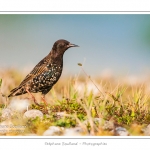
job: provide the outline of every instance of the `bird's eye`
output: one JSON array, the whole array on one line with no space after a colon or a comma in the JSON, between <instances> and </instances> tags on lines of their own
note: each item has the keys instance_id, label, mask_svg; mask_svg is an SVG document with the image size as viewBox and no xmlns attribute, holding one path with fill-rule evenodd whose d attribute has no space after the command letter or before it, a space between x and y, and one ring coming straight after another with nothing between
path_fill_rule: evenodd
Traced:
<instances>
[{"instance_id":1,"label":"bird's eye","mask_svg":"<svg viewBox=\"0 0 150 150\"><path fill-rule=\"evenodd\" d=\"M61 48L65 46L65 44L61 43L62 44L59 44L60 49Z\"/></svg>"}]
</instances>

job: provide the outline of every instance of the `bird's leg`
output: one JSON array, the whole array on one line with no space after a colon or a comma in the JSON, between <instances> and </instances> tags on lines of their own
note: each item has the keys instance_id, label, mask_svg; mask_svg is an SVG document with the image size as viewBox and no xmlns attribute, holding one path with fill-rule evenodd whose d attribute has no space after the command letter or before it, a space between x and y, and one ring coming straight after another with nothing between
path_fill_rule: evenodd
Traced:
<instances>
[{"instance_id":1,"label":"bird's leg","mask_svg":"<svg viewBox=\"0 0 150 150\"><path fill-rule=\"evenodd\" d=\"M34 101L35 104L39 106L41 105L39 104L38 104L35 98L30 91L26 88L27 93L29 94Z\"/></svg>"},{"instance_id":2,"label":"bird's leg","mask_svg":"<svg viewBox=\"0 0 150 150\"><path fill-rule=\"evenodd\" d=\"M43 93L41 97L42 101L46 104L44 105L47 105L47 103L45 99L45 95Z\"/></svg>"}]
</instances>

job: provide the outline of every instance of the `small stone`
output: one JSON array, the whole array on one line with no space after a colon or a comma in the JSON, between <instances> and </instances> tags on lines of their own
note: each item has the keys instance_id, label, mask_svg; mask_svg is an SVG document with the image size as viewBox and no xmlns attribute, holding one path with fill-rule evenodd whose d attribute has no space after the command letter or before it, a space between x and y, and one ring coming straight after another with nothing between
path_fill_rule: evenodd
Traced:
<instances>
[{"instance_id":1,"label":"small stone","mask_svg":"<svg viewBox=\"0 0 150 150\"><path fill-rule=\"evenodd\" d=\"M116 127L115 130L114 134L118 136L129 136L129 133L125 128L121 127Z\"/></svg>"},{"instance_id":2,"label":"small stone","mask_svg":"<svg viewBox=\"0 0 150 150\"><path fill-rule=\"evenodd\" d=\"M86 135L81 127L74 127L76 128L71 128L65 129L63 136L80 136L87 135L87 133Z\"/></svg>"},{"instance_id":3,"label":"small stone","mask_svg":"<svg viewBox=\"0 0 150 150\"><path fill-rule=\"evenodd\" d=\"M7 108L3 109L1 113L3 114L1 116L2 120L6 120L11 118L13 115L13 111L10 109Z\"/></svg>"},{"instance_id":4,"label":"small stone","mask_svg":"<svg viewBox=\"0 0 150 150\"><path fill-rule=\"evenodd\" d=\"M111 121L106 121L105 120L104 125L102 128L105 130L113 130L114 128L114 123Z\"/></svg>"},{"instance_id":5,"label":"small stone","mask_svg":"<svg viewBox=\"0 0 150 150\"><path fill-rule=\"evenodd\" d=\"M67 112L58 112L56 113L57 119L60 119L64 117L66 113Z\"/></svg>"},{"instance_id":6,"label":"small stone","mask_svg":"<svg viewBox=\"0 0 150 150\"><path fill-rule=\"evenodd\" d=\"M146 128L142 130L144 133L144 135L149 136L150 136L150 123Z\"/></svg>"},{"instance_id":7,"label":"small stone","mask_svg":"<svg viewBox=\"0 0 150 150\"><path fill-rule=\"evenodd\" d=\"M23 118L30 118L35 119L33 118L39 117L41 120L43 117L43 113L41 111L34 109L33 110L29 110L24 113Z\"/></svg>"},{"instance_id":8,"label":"small stone","mask_svg":"<svg viewBox=\"0 0 150 150\"><path fill-rule=\"evenodd\" d=\"M58 136L63 134L64 130L64 128L63 127L51 126L50 126L48 130L46 130L43 134L43 136Z\"/></svg>"}]
</instances>

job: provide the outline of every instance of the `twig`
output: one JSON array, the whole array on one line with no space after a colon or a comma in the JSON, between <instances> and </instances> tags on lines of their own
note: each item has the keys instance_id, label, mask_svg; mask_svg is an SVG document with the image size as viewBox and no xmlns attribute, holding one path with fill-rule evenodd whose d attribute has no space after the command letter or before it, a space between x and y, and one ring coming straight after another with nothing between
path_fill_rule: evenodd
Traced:
<instances>
[{"instance_id":1,"label":"twig","mask_svg":"<svg viewBox=\"0 0 150 150\"><path fill-rule=\"evenodd\" d=\"M90 80L94 85L100 93L104 96L103 92L101 91L91 78L89 75L88 77L88 75L83 68L81 63L78 63L78 64L81 68L84 73Z\"/></svg>"}]
</instances>

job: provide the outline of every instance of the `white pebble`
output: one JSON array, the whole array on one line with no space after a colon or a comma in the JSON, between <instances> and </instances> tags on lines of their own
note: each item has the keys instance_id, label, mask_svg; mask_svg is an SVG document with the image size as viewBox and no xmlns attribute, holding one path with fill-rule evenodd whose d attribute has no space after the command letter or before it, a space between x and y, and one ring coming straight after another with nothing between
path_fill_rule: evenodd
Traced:
<instances>
[{"instance_id":1,"label":"white pebble","mask_svg":"<svg viewBox=\"0 0 150 150\"><path fill-rule=\"evenodd\" d=\"M6 108L4 109L3 109L1 113L2 113L1 117L3 118L1 119L7 120L5 119L10 119L11 117L12 115L13 117L13 111L10 109Z\"/></svg>"},{"instance_id":2,"label":"white pebble","mask_svg":"<svg viewBox=\"0 0 150 150\"><path fill-rule=\"evenodd\" d=\"M43 113L41 111L34 109L36 110L32 109L34 110L29 110L24 113L23 118L33 118L33 119L37 117L41 118L42 120L43 116Z\"/></svg>"},{"instance_id":3,"label":"white pebble","mask_svg":"<svg viewBox=\"0 0 150 150\"><path fill-rule=\"evenodd\" d=\"M50 126L48 130L46 130L43 134L43 136L55 136L62 135L64 131L64 128L63 127L51 126Z\"/></svg>"},{"instance_id":4,"label":"white pebble","mask_svg":"<svg viewBox=\"0 0 150 150\"><path fill-rule=\"evenodd\" d=\"M65 129L64 135L62 136L81 136L85 135L85 134L82 128L80 127L74 127L76 128L71 128ZM86 133L86 135L87 135L87 134Z\"/></svg>"},{"instance_id":5,"label":"white pebble","mask_svg":"<svg viewBox=\"0 0 150 150\"><path fill-rule=\"evenodd\" d=\"M121 127L116 127L115 130L115 135L122 136L129 136L129 133L125 128Z\"/></svg>"}]
</instances>

